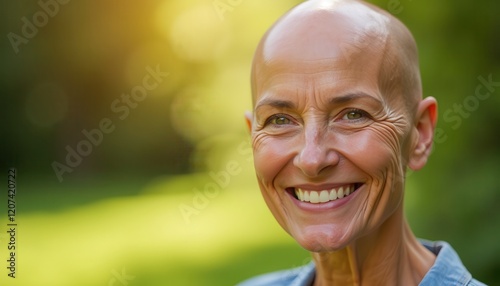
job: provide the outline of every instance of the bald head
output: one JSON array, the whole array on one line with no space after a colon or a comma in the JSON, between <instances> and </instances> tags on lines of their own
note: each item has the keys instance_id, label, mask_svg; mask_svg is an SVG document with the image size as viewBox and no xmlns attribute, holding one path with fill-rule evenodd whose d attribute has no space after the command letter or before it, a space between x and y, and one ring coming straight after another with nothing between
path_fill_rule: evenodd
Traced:
<instances>
[{"instance_id":1,"label":"bald head","mask_svg":"<svg viewBox=\"0 0 500 286\"><path fill-rule=\"evenodd\" d=\"M410 32L401 22L388 13L374 6L361 1L349 0L309 0L297 6L286 14L265 34L258 47L254 58L252 72L252 94L254 103L272 79L284 73L316 74L326 72L332 72L330 79L334 81L342 77L341 71L350 70L365 73L370 72L381 93L387 101L403 105L412 115L421 96L421 84L416 44Z\"/></svg>"}]
</instances>

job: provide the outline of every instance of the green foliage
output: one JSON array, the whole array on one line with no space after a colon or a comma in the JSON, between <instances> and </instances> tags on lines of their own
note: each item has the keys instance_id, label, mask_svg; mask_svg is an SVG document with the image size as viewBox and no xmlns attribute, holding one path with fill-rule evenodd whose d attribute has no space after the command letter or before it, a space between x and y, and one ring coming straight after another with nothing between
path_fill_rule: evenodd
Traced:
<instances>
[{"instance_id":1,"label":"green foliage","mask_svg":"<svg viewBox=\"0 0 500 286\"><path fill-rule=\"evenodd\" d=\"M301 1L178 1L148 0L116 6L113 1L69 1L16 52L7 36L0 45L0 83L3 93L3 138L0 150L3 169L16 166L20 174L20 211L23 223L19 241L24 263L19 285L103 285L109 282L111 271L126 267L129 274L138 277L129 285L229 285L258 273L303 264L308 255L284 234L268 212L258 194L249 156L243 112L251 108L249 74L253 52L261 36L279 16ZM409 177L406 201L408 218L417 235L429 239L450 241L475 277L491 285L499 283L500 222L498 180L500 156L496 135L500 127L500 86L492 86L488 99L479 99L476 89L490 78L500 83L500 51L498 1L372 0L375 4L394 13L414 34L419 47L424 94L438 98L440 139L436 141L431 159L425 168ZM179 209L179 205L192 203L195 188L202 189L214 180L208 174L222 171L234 160L242 170L195 219L195 224L186 224ZM117 128L87 155L60 183L51 165L54 161L65 163L68 146L75 148L85 138L82 131L97 128L102 118L110 118ZM126 107L122 97L143 83L147 66L158 66L170 75L134 107L129 106L129 115L122 119L112 108L114 100ZM31 21L40 4L4 1L0 32L5 36L12 32L22 36L22 16ZM230 9L220 10L213 3L230 3Z\"/></svg>"}]
</instances>

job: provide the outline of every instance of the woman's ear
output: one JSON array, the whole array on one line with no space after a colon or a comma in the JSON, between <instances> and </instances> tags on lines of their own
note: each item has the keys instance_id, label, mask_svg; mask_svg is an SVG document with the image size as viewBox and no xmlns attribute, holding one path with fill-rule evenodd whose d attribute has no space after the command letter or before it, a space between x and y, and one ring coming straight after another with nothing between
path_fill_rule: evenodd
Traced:
<instances>
[{"instance_id":1,"label":"woman's ear","mask_svg":"<svg viewBox=\"0 0 500 286\"><path fill-rule=\"evenodd\" d=\"M250 133L252 131L252 127L253 115L250 111L246 111L245 114L245 119L247 126L247 127Z\"/></svg>"},{"instance_id":2,"label":"woman's ear","mask_svg":"<svg viewBox=\"0 0 500 286\"><path fill-rule=\"evenodd\" d=\"M419 102L416 120L416 130L417 132L414 146L410 153L408 165L414 171L418 170L425 166L430 155L431 154L435 129L437 121L437 102L435 98L431 97L427 97Z\"/></svg>"}]
</instances>

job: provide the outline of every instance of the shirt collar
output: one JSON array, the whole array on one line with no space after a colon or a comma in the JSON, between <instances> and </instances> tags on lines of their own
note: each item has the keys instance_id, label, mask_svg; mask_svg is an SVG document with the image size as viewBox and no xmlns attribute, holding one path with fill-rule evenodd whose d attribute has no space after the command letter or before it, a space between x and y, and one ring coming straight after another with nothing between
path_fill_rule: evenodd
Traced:
<instances>
[{"instance_id":1,"label":"shirt collar","mask_svg":"<svg viewBox=\"0 0 500 286\"><path fill-rule=\"evenodd\" d=\"M433 285L437 285L436 282L440 285L467 285L473 277L471 275L462 263L458 255L452 247L448 243L441 241L432 242L424 240L419 240L425 247L436 255L436 259L434 264L425 276L419 285L422 286Z\"/></svg>"},{"instance_id":2,"label":"shirt collar","mask_svg":"<svg viewBox=\"0 0 500 286\"><path fill-rule=\"evenodd\" d=\"M424 286L441 285L455 285L459 286L468 284L472 278L471 274L470 274L462 263L458 255L452 247L447 243L443 241L439 241L433 242L425 240L420 240L423 246L436 255L436 259L434 264L424 277L419 286ZM313 262L300 269L300 271L297 276L292 282L291 286L311 286L315 277L315 266Z\"/></svg>"}]
</instances>

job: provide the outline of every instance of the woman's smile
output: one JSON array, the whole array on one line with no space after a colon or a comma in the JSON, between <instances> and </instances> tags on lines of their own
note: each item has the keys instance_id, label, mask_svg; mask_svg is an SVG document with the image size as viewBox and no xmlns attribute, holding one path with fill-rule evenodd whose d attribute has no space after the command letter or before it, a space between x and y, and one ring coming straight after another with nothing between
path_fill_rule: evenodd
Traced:
<instances>
[{"instance_id":1,"label":"woman's smile","mask_svg":"<svg viewBox=\"0 0 500 286\"><path fill-rule=\"evenodd\" d=\"M286 190L292 194L296 195L293 197L303 202L308 202L312 204L326 203L332 201L336 201L348 196L357 190L356 184L347 184L342 186L333 188L321 188L318 190L304 189L300 187L290 188Z\"/></svg>"}]
</instances>

